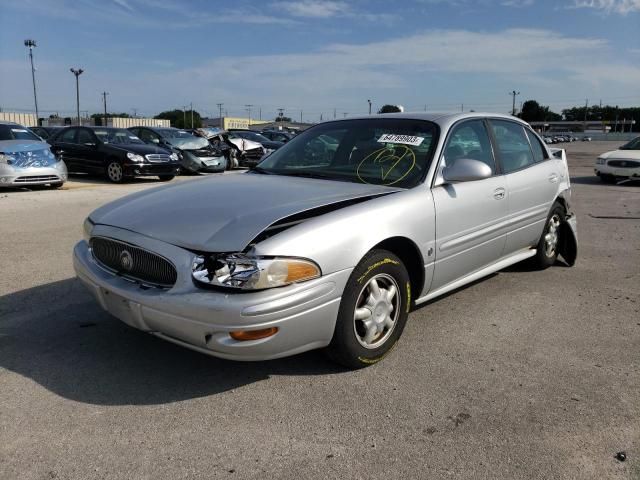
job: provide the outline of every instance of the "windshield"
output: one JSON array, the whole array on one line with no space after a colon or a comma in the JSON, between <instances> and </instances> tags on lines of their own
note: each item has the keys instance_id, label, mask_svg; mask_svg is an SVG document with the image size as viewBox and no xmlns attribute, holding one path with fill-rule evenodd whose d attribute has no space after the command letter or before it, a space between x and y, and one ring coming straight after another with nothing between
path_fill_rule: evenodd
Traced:
<instances>
[{"instance_id":1,"label":"windshield","mask_svg":"<svg viewBox=\"0 0 640 480\"><path fill-rule=\"evenodd\" d=\"M41 142L42 139L24 127L17 125L10 125L2 124L0 127L0 140L31 140Z\"/></svg>"},{"instance_id":2,"label":"windshield","mask_svg":"<svg viewBox=\"0 0 640 480\"><path fill-rule=\"evenodd\" d=\"M431 162L437 136L438 129L436 125L427 121L403 119L379 118L331 122L319 125L301 133L262 161L259 165L258 172L282 175L316 177L350 182L411 188L421 182Z\"/></svg>"},{"instance_id":3,"label":"windshield","mask_svg":"<svg viewBox=\"0 0 640 480\"><path fill-rule=\"evenodd\" d=\"M162 136L166 138L184 138L191 139L195 136L190 133L182 130L174 129L166 128L168 129L158 129L157 132Z\"/></svg>"},{"instance_id":4,"label":"windshield","mask_svg":"<svg viewBox=\"0 0 640 480\"><path fill-rule=\"evenodd\" d=\"M230 138L238 138L238 137L254 141L259 143L272 141L262 135L255 132L247 131L240 132L234 131L229 134Z\"/></svg>"},{"instance_id":5,"label":"windshield","mask_svg":"<svg viewBox=\"0 0 640 480\"><path fill-rule=\"evenodd\" d=\"M619 148L622 150L640 150L640 137L638 137Z\"/></svg>"},{"instance_id":6,"label":"windshield","mask_svg":"<svg viewBox=\"0 0 640 480\"><path fill-rule=\"evenodd\" d=\"M130 131L126 129L101 129L95 128L94 132L100 141L107 144L144 144L141 140Z\"/></svg>"}]
</instances>

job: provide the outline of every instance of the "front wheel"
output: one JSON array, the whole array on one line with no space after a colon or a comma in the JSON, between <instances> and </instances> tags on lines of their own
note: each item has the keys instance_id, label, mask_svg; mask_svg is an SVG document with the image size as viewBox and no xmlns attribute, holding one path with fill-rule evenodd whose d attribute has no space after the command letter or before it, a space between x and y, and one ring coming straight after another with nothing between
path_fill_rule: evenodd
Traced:
<instances>
[{"instance_id":1,"label":"front wheel","mask_svg":"<svg viewBox=\"0 0 640 480\"><path fill-rule=\"evenodd\" d=\"M390 252L383 250L373 250L356 266L349 279L343 293L333 337L327 349L327 353L332 360L353 369L366 367L382 360L398 341L406 323L411 303L409 275L401 260Z\"/></svg>"},{"instance_id":2,"label":"front wheel","mask_svg":"<svg viewBox=\"0 0 640 480\"><path fill-rule=\"evenodd\" d=\"M542 234L537 245L536 255L533 259L534 265L540 269L546 269L554 264L559 253L561 225L565 220L565 210L563 206L556 202L553 206L549 214Z\"/></svg>"},{"instance_id":3,"label":"front wheel","mask_svg":"<svg viewBox=\"0 0 640 480\"><path fill-rule=\"evenodd\" d=\"M124 179L124 171L122 166L119 162L115 161L111 161L107 166L106 171L107 178L114 183L122 183Z\"/></svg>"}]
</instances>

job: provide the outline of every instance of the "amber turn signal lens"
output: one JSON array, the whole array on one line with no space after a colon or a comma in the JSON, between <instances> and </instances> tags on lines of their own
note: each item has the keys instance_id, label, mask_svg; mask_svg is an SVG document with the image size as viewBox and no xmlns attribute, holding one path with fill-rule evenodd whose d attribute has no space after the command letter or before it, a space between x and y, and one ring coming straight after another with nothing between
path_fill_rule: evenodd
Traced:
<instances>
[{"instance_id":1,"label":"amber turn signal lens","mask_svg":"<svg viewBox=\"0 0 640 480\"><path fill-rule=\"evenodd\" d=\"M228 333L234 340L241 341L245 341L256 340L269 337L275 335L278 331L278 327L273 327L269 328L257 330L243 331L233 331Z\"/></svg>"},{"instance_id":2,"label":"amber turn signal lens","mask_svg":"<svg viewBox=\"0 0 640 480\"><path fill-rule=\"evenodd\" d=\"M319 270L316 266L309 262L303 261L289 260L287 263L287 275L286 282L290 283L302 281L318 277L320 274Z\"/></svg>"}]
</instances>

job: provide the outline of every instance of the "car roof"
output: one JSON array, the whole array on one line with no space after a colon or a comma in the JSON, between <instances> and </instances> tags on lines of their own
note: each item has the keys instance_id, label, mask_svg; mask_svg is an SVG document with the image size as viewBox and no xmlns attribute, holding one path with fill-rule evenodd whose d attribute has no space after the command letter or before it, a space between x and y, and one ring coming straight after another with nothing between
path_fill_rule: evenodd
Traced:
<instances>
[{"instance_id":1,"label":"car roof","mask_svg":"<svg viewBox=\"0 0 640 480\"><path fill-rule=\"evenodd\" d=\"M488 112L399 112L397 113L391 113L348 117L344 119L332 120L328 120L331 122L358 119L383 118L393 118L404 119L423 120L430 121L441 125L454 123L460 120L478 118L485 118L489 117L515 121L526 125L526 122L514 116L507 114Z\"/></svg>"}]
</instances>

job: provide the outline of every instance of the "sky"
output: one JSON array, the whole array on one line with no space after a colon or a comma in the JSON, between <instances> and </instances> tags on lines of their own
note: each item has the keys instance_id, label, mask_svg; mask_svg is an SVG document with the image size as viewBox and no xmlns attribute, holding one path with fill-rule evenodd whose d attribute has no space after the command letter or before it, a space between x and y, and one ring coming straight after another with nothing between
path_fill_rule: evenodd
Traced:
<instances>
[{"instance_id":1,"label":"sky","mask_svg":"<svg viewBox=\"0 0 640 480\"><path fill-rule=\"evenodd\" d=\"M34 53L39 111L69 116L75 109L75 79L69 68L80 68L80 108L91 113L102 111L102 91L107 91L108 110L148 116L190 104L204 116L218 116L218 102L228 116L246 116L249 104L253 118L273 119L281 107L289 117L311 121L367 113L369 99L374 112L386 103L403 105L407 111L511 111L511 91L517 91L516 104L533 98L557 111L586 102L640 107L640 0L255 0L0 0L0 107L4 111L33 111L33 93L26 38L38 41Z\"/></svg>"}]
</instances>

